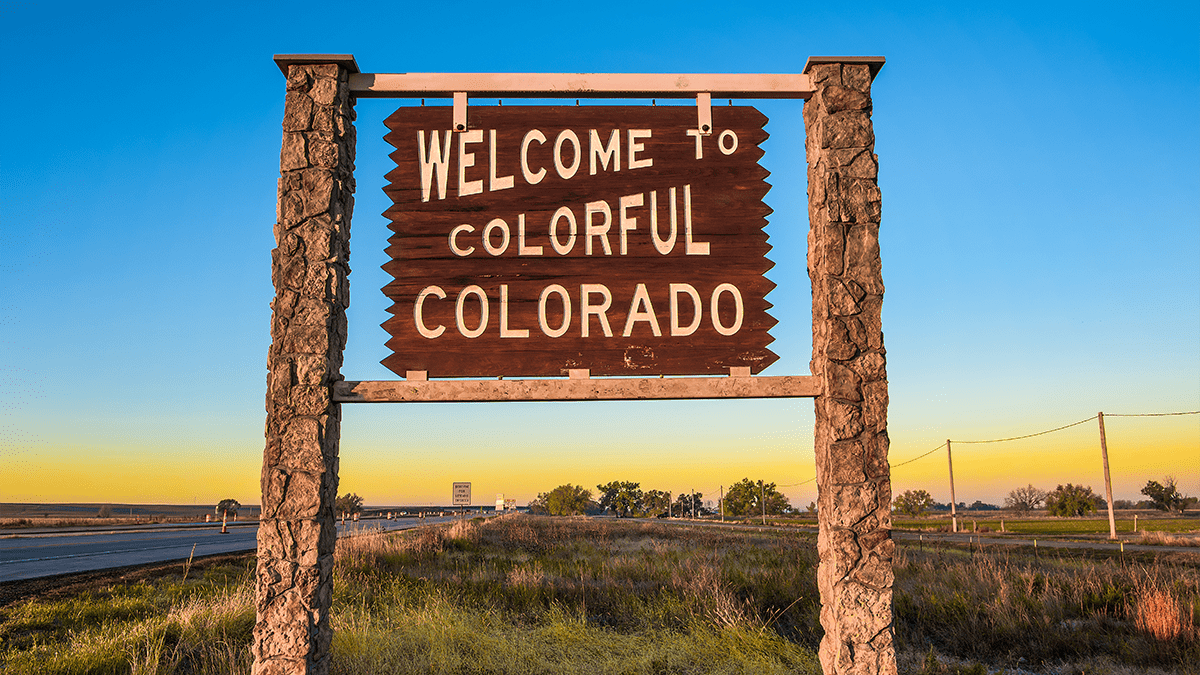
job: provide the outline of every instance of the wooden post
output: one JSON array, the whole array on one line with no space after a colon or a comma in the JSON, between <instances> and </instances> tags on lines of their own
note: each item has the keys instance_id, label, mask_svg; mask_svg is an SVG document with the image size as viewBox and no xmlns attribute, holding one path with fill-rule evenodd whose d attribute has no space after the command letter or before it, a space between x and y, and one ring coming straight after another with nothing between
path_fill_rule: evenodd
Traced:
<instances>
[{"instance_id":1,"label":"wooden post","mask_svg":"<svg viewBox=\"0 0 1200 675\"><path fill-rule=\"evenodd\" d=\"M952 521L952 532L958 532L956 513L956 500L952 465L951 446L951 442L948 438L946 442L949 472L950 496L950 502Z\"/></svg>"},{"instance_id":2,"label":"wooden post","mask_svg":"<svg viewBox=\"0 0 1200 675\"><path fill-rule=\"evenodd\" d=\"M329 617L332 595L333 554L337 534L334 507L337 494L341 406L332 399L332 386L339 379L346 336L346 308L349 303L348 273L349 239L354 190L353 167L355 149L354 108L347 78L358 69L350 55L293 55L274 58L287 78L275 232L276 247L272 252L272 279L276 294L272 303L271 344L268 354L266 439L261 480L262 495L256 578L256 619L252 646L254 675L323 675L328 672L332 634Z\"/></svg>"},{"instance_id":3,"label":"wooden post","mask_svg":"<svg viewBox=\"0 0 1200 675\"><path fill-rule=\"evenodd\" d=\"M1104 423L1104 412L1098 412L1098 418L1105 484L1109 527L1109 539L1113 540L1117 539L1111 481Z\"/></svg>"},{"instance_id":4,"label":"wooden post","mask_svg":"<svg viewBox=\"0 0 1200 675\"><path fill-rule=\"evenodd\" d=\"M766 523L765 500L765 482L762 480L760 480L760 496L762 515L762 523L765 527Z\"/></svg>"},{"instance_id":5,"label":"wooden post","mask_svg":"<svg viewBox=\"0 0 1200 675\"><path fill-rule=\"evenodd\" d=\"M722 523L725 519L724 514L724 499L723 484L720 487L720 519Z\"/></svg>"},{"instance_id":6,"label":"wooden post","mask_svg":"<svg viewBox=\"0 0 1200 675\"><path fill-rule=\"evenodd\" d=\"M809 205L808 265L812 290L813 349L811 372L824 386L815 400L814 446L818 484L818 585L822 605L820 620L824 631L819 656L825 675L891 675L897 671L893 634L892 587L891 489L887 426L888 389L881 314L884 291L879 248L881 206L871 113L871 84L883 58L812 57L803 71L810 76L814 93L804 105Z\"/></svg>"}]
</instances>

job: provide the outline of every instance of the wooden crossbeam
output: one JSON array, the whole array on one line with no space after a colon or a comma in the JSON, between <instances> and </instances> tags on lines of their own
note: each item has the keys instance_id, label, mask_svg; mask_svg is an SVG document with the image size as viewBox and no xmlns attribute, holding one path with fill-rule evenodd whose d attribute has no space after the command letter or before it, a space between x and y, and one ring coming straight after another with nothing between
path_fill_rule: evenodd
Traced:
<instances>
[{"instance_id":1,"label":"wooden crossbeam","mask_svg":"<svg viewBox=\"0 0 1200 675\"><path fill-rule=\"evenodd\" d=\"M344 381L335 383L333 397L335 402L344 403L487 401L576 401L599 400L672 400L693 399L817 397L823 388L819 379L812 376L775 376L753 377L736 374L730 377L614 378L525 379L503 380L429 380L415 379L392 381Z\"/></svg>"}]
</instances>

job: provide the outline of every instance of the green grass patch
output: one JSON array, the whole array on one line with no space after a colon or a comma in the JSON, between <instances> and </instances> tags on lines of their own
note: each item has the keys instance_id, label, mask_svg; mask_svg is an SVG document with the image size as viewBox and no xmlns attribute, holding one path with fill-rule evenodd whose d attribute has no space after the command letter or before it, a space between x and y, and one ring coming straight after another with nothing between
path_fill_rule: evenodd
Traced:
<instances>
[{"instance_id":1,"label":"green grass patch","mask_svg":"<svg viewBox=\"0 0 1200 675\"><path fill-rule=\"evenodd\" d=\"M1005 533L1020 535L1108 535L1109 529L1107 517L1071 518L1002 518L998 517L976 518L959 516L959 526L969 531L975 526L988 528L991 533L1000 533L1002 521ZM1200 532L1200 518L1139 518L1137 522L1138 531L1173 533ZM894 518L893 525L896 529L909 530L935 530L941 528L949 528L950 521L946 518ZM1133 518L1117 518L1116 523L1117 534L1133 534Z\"/></svg>"}]
</instances>

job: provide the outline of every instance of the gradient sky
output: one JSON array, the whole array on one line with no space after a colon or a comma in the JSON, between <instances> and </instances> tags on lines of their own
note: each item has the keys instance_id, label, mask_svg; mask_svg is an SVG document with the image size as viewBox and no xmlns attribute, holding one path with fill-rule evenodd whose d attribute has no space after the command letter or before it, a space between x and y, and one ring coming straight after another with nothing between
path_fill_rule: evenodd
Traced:
<instances>
[{"instance_id":1,"label":"gradient sky","mask_svg":"<svg viewBox=\"0 0 1200 675\"><path fill-rule=\"evenodd\" d=\"M888 353L892 463L896 466L945 442L1019 436L1096 415L1200 410L1200 17L1196 3L948 3L942 4L761 2L757 4L608 2L587 7L565 3L286 3L284 10L260 4L0 2L0 123L8 132L0 150L0 369L0 501L100 501L210 504L223 497L258 503L271 288L269 268L284 93L275 53L353 53L363 72L799 72L810 55L885 55L872 95L883 205L884 328ZM744 477L775 481L798 506L814 499L813 469L811 400L344 406L340 491L361 493L369 504L449 502L451 481L473 481L475 503L490 503L497 492L524 501L559 484L636 480L648 489L715 491ZM802 102L764 101L756 104L770 119L763 163L771 170L770 217L778 362L764 374L806 374L811 346ZM360 100L346 379L395 379L380 363L385 351L384 175L390 168L383 121L397 101ZM954 445L957 498L998 503L1015 486L1081 483L1103 490L1096 422L1007 444ZM1144 482L1173 474L1187 494L1200 494L1200 416L1107 419L1115 498L1136 499ZM919 488L949 499L944 451L894 469L894 491Z\"/></svg>"}]
</instances>

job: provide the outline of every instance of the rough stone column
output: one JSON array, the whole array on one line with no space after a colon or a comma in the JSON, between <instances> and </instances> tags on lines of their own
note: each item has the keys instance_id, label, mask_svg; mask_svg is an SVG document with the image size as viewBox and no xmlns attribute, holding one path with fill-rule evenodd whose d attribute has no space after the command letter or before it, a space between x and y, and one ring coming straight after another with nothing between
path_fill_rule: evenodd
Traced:
<instances>
[{"instance_id":1,"label":"rough stone column","mask_svg":"<svg viewBox=\"0 0 1200 675\"><path fill-rule=\"evenodd\" d=\"M813 356L810 372L824 378L825 390L815 401L815 450L819 492L818 583L822 601L821 622L825 632L819 652L825 674L896 673L893 639L892 586L891 494L886 411L888 398L881 316L883 292L878 235L881 209L871 116L870 84L883 59L813 58L805 66L817 92L804 104L808 169L810 225L808 263L813 295Z\"/></svg>"},{"instance_id":2,"label":"rough stone column","mask_svg":"<svg viewBox=\"0 0 1200 675\"><path fill-rule=\"evenodd\" d=\"M271 345L268 355L266 439L261 480L262 500L256 579L256 621L253 646L254 674L327 673L332 633L328 617L332 596L332 565L336 537L334 503L337 495L340 406L331 400L332 384L339 379L346 336L346 308L349 303L348 274L349 240L354 187L355 114L348 84L349 73L358 71L351 56L276 56L287 78L275 237L277 246L272 253L272 280L277 293L272 304Z\"/></svg>"}]
</instances>

